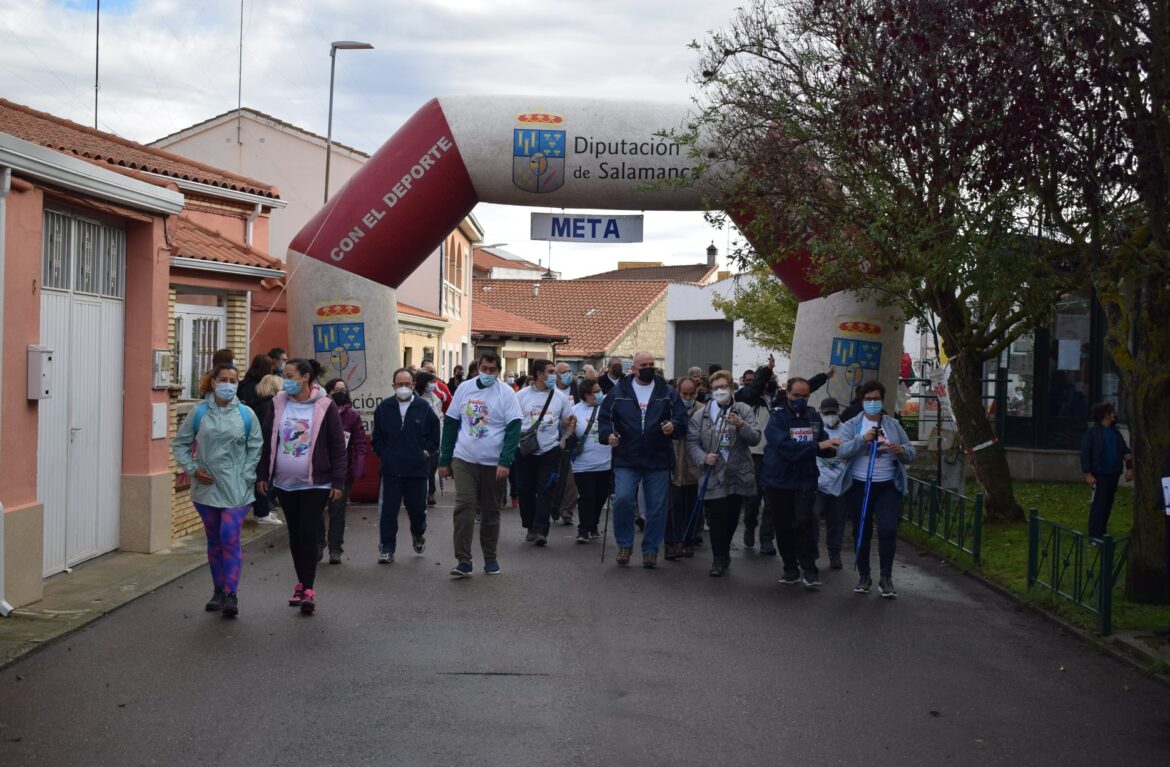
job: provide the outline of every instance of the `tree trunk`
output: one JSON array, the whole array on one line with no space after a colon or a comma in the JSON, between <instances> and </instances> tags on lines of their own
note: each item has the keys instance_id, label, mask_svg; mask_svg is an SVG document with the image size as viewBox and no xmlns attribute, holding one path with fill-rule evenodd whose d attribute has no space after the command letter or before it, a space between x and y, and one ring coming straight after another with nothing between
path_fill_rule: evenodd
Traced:
<instances>
[{"instance_id":1,"label":"tree trunk","mask_svg":"<svg viewBox=\"0 0 1170 767\"><path fill-rule=\"evenodd\" d=\"M1150 604L1170 604L1170 578L1164 556L1166 518L1161 483L1164 458L1170 450L1170 293L1158 278L1146 278L1133 301L1134 314L1116 311L1116 306L1106 308L1111 323L1125 321L1125 327L1111 326L1107 345L1119 364L1129 397L1126 408L1135 473L1133 518L1126 579L1126 597L1129 601ZM1136 347L1133 355L1117 353L1115 344L1128 338L1131 316L1135 322L1134 343ZM1125 375L1125 367L1130 367L1131 375Z\"/></svg>"},{"instance_id":2,"label":"tree trunk","mask_svg":"<svg viewBox=\"0 0 1170 767\"><path fill-rule=\"evenodd\" d=\"M951 360L951 376L948 389L962 444L966 448L972 448L995 439L994 429L986 414L982 397L982 361L976 350L965 350L960 348ZM1012 478L1003 445L997 442L967 455L985 497L984 514L987 522L1013 522L1025 520L1024 511L1015 499ZM948 349L956 348L951 339L946 339Z\"/></svg>"}]
</instances>

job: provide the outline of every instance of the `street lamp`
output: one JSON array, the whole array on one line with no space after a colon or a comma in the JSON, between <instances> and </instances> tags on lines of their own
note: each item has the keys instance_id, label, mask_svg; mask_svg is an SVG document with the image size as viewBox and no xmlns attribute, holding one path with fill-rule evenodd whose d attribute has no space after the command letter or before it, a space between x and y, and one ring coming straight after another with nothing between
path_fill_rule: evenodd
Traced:
<instances>
[{"instance_id":1,"label":"street lamp","mask_svg":"<svg viewBox=\"0 0 1170 767\"><path fill-rule=\"evenodd\" d=\"M330 53L331 63L328 122L326 148L326 157L324 187L324 203L328 200L331 153L331 140L334 86L334 79L336 59L336 53L338 49L350 50L365 49L373 49L372 45L368 43L355 41L333 41L331 45Z\"/></svg>"}]
</instances>

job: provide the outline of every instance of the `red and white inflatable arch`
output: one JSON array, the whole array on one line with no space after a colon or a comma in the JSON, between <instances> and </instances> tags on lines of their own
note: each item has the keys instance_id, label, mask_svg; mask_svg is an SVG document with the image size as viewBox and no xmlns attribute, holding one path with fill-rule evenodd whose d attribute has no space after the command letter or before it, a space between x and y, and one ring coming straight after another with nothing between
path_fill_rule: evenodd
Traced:
<instances>
[{"instance_id":1,"label":"red and white inflatable arch","mask_svg":"<svg viewBox=\"0 0 1170 767\"><path fill-rule=\"evenodd\" d=\"M653 184L659 181L687 181L695 163L684 146L662 134L685 126L689 109L686 105L567 98L507 97L439 97L422 106L312 219L291 243L290 250L396 289L479 202L545 207L641 210L702 210L706 189L701 184ZM805 263L791 260L777 266L776 273L802 301L820 296L821 290L805 276Z\"/></svg>"}]
</instances>

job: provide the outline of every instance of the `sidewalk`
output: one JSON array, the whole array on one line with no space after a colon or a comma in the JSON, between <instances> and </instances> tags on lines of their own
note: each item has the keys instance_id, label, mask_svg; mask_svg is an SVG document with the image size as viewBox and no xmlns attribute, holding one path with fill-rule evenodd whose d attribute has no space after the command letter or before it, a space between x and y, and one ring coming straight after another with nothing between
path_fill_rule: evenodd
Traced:
<instances>
[{"instance_id":1,"label":"sidewalk","mask_svg":"<svg viewBox=\"0 0 1170 767\"><path fill-rule=\"evenodd\" d=\"M67 572L52 576L46 581L42 600L16 610L7 618L0 618L0 669L5 668L25 655L170 582L193 570L207 566L206 539L201 532L179 539L169 548L153 554L144 554L116 551L81 564ZM249 518L242 529L241 544L245 546L283 531L284 527L258 526Z\"/></svg>"}]
</instances>

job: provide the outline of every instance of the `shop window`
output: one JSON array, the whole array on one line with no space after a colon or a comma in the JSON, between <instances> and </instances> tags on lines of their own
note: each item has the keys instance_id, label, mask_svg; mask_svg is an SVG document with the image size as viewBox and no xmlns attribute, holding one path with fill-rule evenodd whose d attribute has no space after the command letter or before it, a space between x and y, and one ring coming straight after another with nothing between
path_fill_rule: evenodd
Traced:
<instances>
[{"instance_id":1,"label":"shop window","mask_svg":"<svg viewBox=\"0 0 1170 767\"><path fill-rule=\"evenodd\" d=\"M1091 341L1090 301L1087 296L1068 296L1057 303L1049 344L1049 367L1050 375L1048 405L1050 417L1082 420L1088 419L1089 399L1089 373Z\"/></svg>"}]
</instances>

